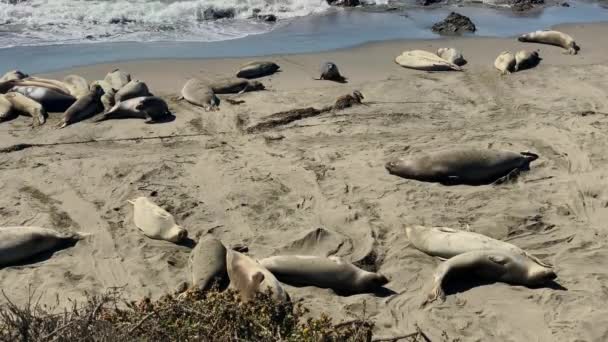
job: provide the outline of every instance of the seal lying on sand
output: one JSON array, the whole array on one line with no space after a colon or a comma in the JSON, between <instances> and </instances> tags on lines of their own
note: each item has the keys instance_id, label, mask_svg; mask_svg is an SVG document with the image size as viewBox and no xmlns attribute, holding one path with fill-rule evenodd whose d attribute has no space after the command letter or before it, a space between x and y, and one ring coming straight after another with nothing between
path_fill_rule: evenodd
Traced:
<instances>
[{"instance_id":1,"label":"seal lying on sand","mask_svg":"<svg viewBox=\"0 0 608 342\"><path fill-rule=\"evenodd\" d=\"M138 80L132 80L125 85L119 90L116 93L114 98L116 103L134 98L148 96L152 96L147 85L143 82Z\"/></svg>"},{"instance_id":2,"label":"seal lying on sand","mask_svg":"<svg viewBox=\"0 0 608 342\"><path fill-rule=\"evenodd\" d=\"M19 70L13 70L6 73L0 78L0 82L4 82L14 80L20 80L29 77L29 75Z\"/></svg>"},{"instance_id":3,"label":"seal lying on sand","mask_svg":"<svg viewBox=\"0 0 608 342\"><path fill-rule=\"evenodd\" d=\"M258 262L251 258L245 255L230 249L227 253L227 271L230 282L229 287L237 291L240 295L242 300L246 302L252 299L257 292L266 292L269 288L272 292L272 298L278 301L288 301L289 297L273 274L264 267Z\"/></svg>"},{"instance_id":4,"label":"seal lying on sand","mask_svg":"<svg viewBox=\"0 0 608 342\"><path fill-rule=\"evenodd\" d=\"M513 71L518 71L532 68L536 66L540 63L541 59L539 56L537 51L530 52L525 50L520 50L522 51L517 52L515 56L516 64Z\"/></svg>"},{"instance_id":5,"label":"seal lying on sand","mask_svg":"<svg viewBox=\"0 0 608 342\"><path fill-rule=\"evenodd\" d=\"M234 77L222 79L213 82L209 85L215 94L231 94L248 92L253 91L264 90L265 86L261 82L257 81L251 81L246 79Z\"/></svg>"},{"instance_id":6,"label":"seal lying on sand","mask_svg":"<svg viewBox=\"0 0 608 342\"><path fill-rule=\"evenodd\" d=\"M529 164L538 158L538 155L528 152L519 153L506 151L483 149L453 149L428 154L412 159L401 158L388 162L385 166L389 173L408 179L429 182L438 182L444 185L455 185L459 184L474 185L490 184L515 172L529 170Z\"/></svg>"},{"instance_id":7,"label":"seal lying on sand","mask_svg":"<svg viewBox=\"0 0 608 342\"><path fill-rule=\"evenodd\" d=\"M215 94L212 88L206 83L195 78L191 78L193 79L188 80L182 89L182 98L192 104L202 107L207 111L215 111L219 109L218 107L220 102L219 98Z\"/></svg>"},{"instance_id":8,"label":"seal lying on sand","mask_svg":"<svg viewBox=\"0 0 608 342\"><path fill-rule=\"evenodd\" d=\"M81 97L71 106L67 109L62 120L59 125L59 128L63 128L71 124L82 120L92 116L102 111L104 109L100 99L103 94L103 89L98 85L94 85L87 95Z\"/></svg>"},{"instance_id":9,"label":"seal lying on sand","mask_svg":"<svg viewBox=\"0 0 608 342\"><path fill-rule=\"evenodd\" d=\"M163 121L171 115L166 102L162 98L151 96L149 97L140 97L131 99L118 103L95 122L99 122L112 119L138 118L145 119L147 123Z\"/></svg>"},{"instance_id":10,"label":"seal lying on sand","mask_svg":"<svg viewBox=\"0 0 608 342\"><path fill-rule=\"evenodd\" d=\"M174 217L169 213L145 197L138 197L137 199L127 201L133 205L133 210L134 224L147 236L153 239L164 240L176 243L180 242L188 237L188 232L180 226L176 224Z\"/></svg>"},{"instance_id":11,"label":"seal lying on sand","mask_svg":"<svg viewBox=\"0 0 608 342\"><path fill-rule=\"evenodd\" d=\"M65 112L76 100L73 96L62 94L47 88L30 86L16 86L12 88L11 92L17 92L22 94L41 104L47 112Z\"/></svg>"},{"instance_id":12,"label":"seal lying on sand","mask_svg":"<svg viewBox=\"0 0 608 342\"><path fill-rule=\"evenodd\" d=\"M364 97L360 91L356 90L351 94L349 94L341 96L337 99L335 103L331 108L333 110L341 110L352 107L353 106L362 104L361 100L365 98Z\"/></svg>"},{"instance_id":13,"label":"seal lying on sand","mask_svg":"<svg viewBox=\"0 0 608 342\"><path fill-rule=\"evenodd\" d=\"M528 257L543 266L548 267L552 266L541 261L515 245L480 234L473 232L452 229L447 227L428 227L417 225L406 227L406 233L409 241L417 249L429 255L445 259L449 259L457 255L476 250L498 250L517 254Z\"/></svg>"},{"instance_id":14,"label":"seal lying on sand","mask_svg":"<svg viewBox=\"0 0 608 342\"><path fill-rule=\"evenodd\" d=\"M192 287L198 290L203 291L210 289L215 283L220 284L227 276L226 256L227 250L220 240L209 237L199 241L190 254L189 261L189 265L192 278Z\"/></svg>"},{"instance_id":15,"label":"seal lying on sand","mask_svg":"<svg viewBox=\"0 0 608 342\"><path fill-rule=\"evenodd\" d=\"M0 94L0 122L2 122L10 118L13 113L13 107L12 103L8 100L4 94Z\"/></svg>"},{"instance_id":16,"label":"seal lying on sand","mask_svg":"<svg viewBox=\"0 0 608 342\"><path fill-rule=\"evenodd\" d=\"M75 233L67 234L63 234L51 229L37 227L19 226L13 227L0 227L0 267L9 266L30 258L40 253L60 248L75 243L83 238L83 236Z\"/></svg>"},{"instance_id":17,"label":"seal lying on sand","mask_svg":"<svg viewBox=\"0 0 608 342\"><path fill-rule=\"evenodd\" d=\"M14 92L7 93L5 97L11 104L14 111L21 113L26 114L32 117L35 123L42 125L46 122L47 113L43 106L39 103L20 93Z\"/></svg>"},{"instance_id":18,"label":"seal lying on sand","mask_svg":"<svg viewBox=\"0 0 608 342\"><path fill-rule=\"evenodd\" d=\"M71 95L78 99L79 98L87 95L90 89L88 81L84 78L78 75L69 75L64 78L63 82L69 90L70 95Z\"/></svg>"},{"instance_id":19,"label":"seal lying on sand","mask_svg":"<svg viewBox=\"0 0 608 342\"><path fill-rule=\"evenodd\" d=\"M400 56L396 57L395 62L403 67L413 69L425 71L462 71L462 68L455 64L451 63L431 52L420 50L413 50L409 51L404 51Z\"/></svg>"},{"instance_id":20,"label":"seal lying on sand","mask_svg":"<svg viewBox=\"0 0 608 342\"><path fill-rule=\"evenodd\" d=\"M515 57L512 53L507 51L502 51L496 59L494 63L495 68L501 71L501 75L509 74L514 71L515 65L516 65L516 61Z\"/></svg>"},{"instance_id":21,"label":"seal lying on sand","mask_svg":"<svg viewBox=\"0 0 608 342\"><path fill-rule=\"evenodd\" d=\"M97 85L101 86L104 92L104 95L102 95L101 100L102 103L104 108L104 111L109 111L115 104L115 98L116 90L112 88L111 84L110 84L104 80L99 80L92 82L90 87Z\"/></svg>"},{"instance_id":22,"label":"seal lying on sand","mask_svg":"<svg viewBox=\"0 0 608 342\"><path fill-rule=\"evenodd\" d=\"M341 75L339 70L336 64L332 62L326 62L321 65L320 72L320 78L317 80L328 80L337 82L342 83L346 83L346 78Z\"/></svg>"},{"instance_id":23,"label":"seal lying on sand","mask_svg":"<svg viewBox=\"0 0 608 342\"><path fill-rule=\"evenodd\" d=\"M261 265L268 269L271 272L281 281L288 284L299 286L314 286L322 288L330 288L337 291L348 293L359 293L374 292L390 281L383 275L363 270L348 262L344 261L337 257L300 256L296 255L287 255L285 256L275 256L260 260Z\"/></svg>"},{"instance_id":24,"label":"seal lying on sand","mask_svg":"<svg viewBox=\"0 0 608 342\"><path fill-rule=\"evenodd\" d=\"M467 279L478 277L482 279L499 282L503 282L515 285L536 286L548 283L557 277L552 269L538 264L530 259L518 254L498 250L483 250L464 253L456 256L446 261L439 266L435 272L433 278L432 289L422 306L439 299L444 301L445 297L445 292L444 287L447 281L456 278L460 276Z\"/></svg>"},{"instance_id":25,"label":"seal lying on sand","mask_svg":"<svg viewBox=\"0 0 608 342\"><path fill-rule=\"evenodd\" d=\"M540 30L534 32L528 33L520 36L518 39L521 42L530 42L546 44L552 45L559 46L565 49L567 54L571 54L576 55L580 49L572 37L562 32L551 30Z\"/></svg>"},{"instance_id":26,"label":"seal lying on sand","mask_svg":"<svg viewBox=\"0 0 608 342\"><path fill-rule=\"evenodd\" d=\"M42 87L50 89L62 94L67 95L71 95L68 86L63 82L57 80L44 78L34 77L29 77L24 79L18 80L17 85L22 86L27 86Z\"/></svg>"},{"instance_id":27,"label":"seal lying on sand","mask_svg":"<svg viewBox=\"0 0 608 342\"><path fill-rule=\"evenodd\" d=\"M240 78L252 79L253 78L258 78L271 75L275 73L280 67L276 63L267 61L254 61L241 66L236 76Z\"/></svg>"},{"instance_id":28,"label":"seal lying on sand","mask_svg":"<svg viewBox=\"0 0 608 342\"><path fill-rule=\"evenodd\" d=\"M131 81L131 75L118 69L115 69L109 73L105 76L104 81L108 83L115 91L119 90Z\"/></svg>"},{"instance_id":29,"label":"seal lying on sand","mask_svg":"<svg viewBox=\"0 0 608 342\"><path fill-rule=\"evenodd\" d=\"M436 55L447 61L458 66L462 66L466 64L467 64L467 62L460 51L454 48L439 48Z\"/></svg>"}]
</instances>

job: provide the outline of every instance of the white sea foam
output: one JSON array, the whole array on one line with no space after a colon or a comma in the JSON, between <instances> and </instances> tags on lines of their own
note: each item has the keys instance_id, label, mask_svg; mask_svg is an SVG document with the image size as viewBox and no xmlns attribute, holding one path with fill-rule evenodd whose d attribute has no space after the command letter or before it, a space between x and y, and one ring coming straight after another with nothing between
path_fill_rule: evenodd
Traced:
<instances>
[{"instance_id":1,"label":"white sea foam","mask_svg":"<svg viewBox=\"0 0 608 342\"><path fill-rule=\"evenodd\" d=\"M329 7L325 0L23 0L11 5L10 0L0 0L0 47L23 45L65 43L87 41L158 41L169 40L192 41L212 41L232 39L270 31L274 25L250 19L255 8L262 14L273 14L280 20L325 12ZM203 20L205 10L210 8L223 9L233 8L235 12L235 18L231 20L207 21Z\"/></svg>"}]
</instances>

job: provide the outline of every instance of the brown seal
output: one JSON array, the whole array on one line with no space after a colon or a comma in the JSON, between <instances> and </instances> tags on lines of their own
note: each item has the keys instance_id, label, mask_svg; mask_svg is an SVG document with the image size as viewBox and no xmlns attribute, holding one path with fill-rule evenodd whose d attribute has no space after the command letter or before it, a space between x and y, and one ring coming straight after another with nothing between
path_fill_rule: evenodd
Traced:
<instances>
[{"instance_id":1,"label":"brown seal","mask_svg":"<svg viewBox=\"0 0 608 342\"><path fill-rule=\"evenodd\" d=\"M59 128L63 128L69 125L95 115L103 110L103 106L100 99L104 92L100 85L94 85L87 95L81 97L71 106L67 109L62 120L59 125Z\"/></svg>"}]
</instances>

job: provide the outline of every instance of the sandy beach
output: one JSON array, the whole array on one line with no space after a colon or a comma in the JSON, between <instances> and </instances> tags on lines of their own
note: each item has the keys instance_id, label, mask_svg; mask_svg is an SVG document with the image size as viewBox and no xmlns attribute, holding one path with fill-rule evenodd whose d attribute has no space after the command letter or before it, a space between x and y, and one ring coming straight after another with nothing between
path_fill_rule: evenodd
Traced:
<instances>
[{"instance_id":1,"label":"sandy beach","mask_svg":"<svg viewBox=\"0 0 608 342\"><path fill-rule=\"evenodd\" d=\"M56 129L62 114L51 114L45 126L31 127L31 119L22 116L0 125L1 148L20 143L42 144L25 150L0 154L0 226L31 225L92 234L84 240L37 263L0 269L0 287L15 303L25 303L30 286L49 304L69 298L79 301L112 287L122 287L128 298L159 297L191 278L187 268L190 247L146 238L134 225L128 199L148 195L174 215L194 241L210 233L228 245L247 244L251 256L261 258L298 247L293 242L320 228L331 233L320 237L322 245L334 254L382 273L392 280L386 287L395 293L385 296L366 294L344 297L320 288L284 286L289 293L316 313L326 312L337 321L359 318L363 312L376 322L377 337L410 333L418 326L434 341L608 341L608 232L605 221L608 217L608 135L608 45L604 44L608 23L561 25L558 29L573 36L581 47L579 55L565 55L559 47L518 42L515 38L454 38L433 40L380 42L331 52L263 57L281 65L281 72L261 80L268 90L221 97L245 101L237 106L223 101L218 112L208 112L176 99L187 78L213 79L232 75L248 58L134 61L81 67L41 76L60 79L69 74L79 74L93 82L117 67L148 83L152 92L165 98L177 119L169 123L147 124L138 119L81 122L60 130ZM498 283L468 288L448 295L445 302L419 308L439 261L409 246L404 227L413 224L464 228L510 242L555 265L560 288L529 288ZM541 156L515 183L498 186L447 186L406 180L388 174L383 165L392 158L462 146L536 152ZM356 89L363 92L365 105L306 119L259 134L245 134L242 129L273 113L297 108L325 106ZM468 61L464 72L423 72L402 68L392 61L405 49L433 50L448 46L460 49ZM502 77L492 64L500 51L538 50L543 60L538 67ZM335 61L349 82L345 84L314 80L321 61Z\"/></svg>"}]
</instances>

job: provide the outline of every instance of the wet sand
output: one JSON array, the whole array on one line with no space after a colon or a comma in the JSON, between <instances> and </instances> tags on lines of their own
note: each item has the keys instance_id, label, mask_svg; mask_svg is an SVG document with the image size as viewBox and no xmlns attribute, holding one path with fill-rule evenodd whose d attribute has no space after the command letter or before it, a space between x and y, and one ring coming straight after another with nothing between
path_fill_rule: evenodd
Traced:
<instances>
[{"instance_id":1,"label":"wet sand","mask_svg":"<svg viewBox=\"0 0 608 342\"><path fill-rule=\"evenodd\" d=\"M23 304L28 296L28 284L44 294L42 302L53 303L56 297L83 300L85 292L98 293L119 285L128 297L157 296L173 291L180 282L189 280L187 261L190 248L145 238L133 224L129 199L142 195L151 196L177 218L195 240L209 233L228 245L247 244L251 255L260 258L272 255L318 227L335 233L333 240L321 241L344 259L359 262L390 277L391 296L365 294L343 297L321 288L284 286L293 298L301 299L314 312L327 312L338 321L358 318L364 310L375 322L378 337L413 332L417 324L434 341L443 341L442 334L465 341L604 341L608 336L607 280L608 236L604 222L608 219L607 166L608 93L606 85L608 46L602 44L608 24L584 24L559 27L576 38L582 49L578 56L564 55L559 47L520 43L514 39L472 38L377 43L326 53L266 57L280 64L283 72L261 80L269 90L232 96L246 102L234 106L223 100L220 111L209 113L174 99L188 77L213 78L231 75L245 59L144 61L96 65L43 76L60 78L73 72L95 81L117 66L149 84L152 91L166 98L177 119L164 124L146 124L141 120L82 122L61 130L54 129L61 116L53 113L46 125L33 129L25 116L0 125L1 147L19 143L55 144L0 155L0 182L4 195L0 201L1 225L39 225L63 231L80 231L93 234L74 247L57 252L50 258L33 264L0 269L0 285L11 299ZM560 288L529 288L498 283L464 288L447 296L446 302L420 308L438 261L409 246L403 227L410 224L437 225L470 229L517 245L556 266ZM445 186L406 180L388 174L383 166L388 159L457 146L533 151L541 156L517 182L500 186ZM320 108L357 88L364 94L367 105L303 120L269 131L273 136L243 133L242 128L274 112L312 106ZM463 72L428 73L400 68L392 59L405 49L434 50L444 45L461 49L469 62ZM538 67L503 77L493 67L493 60L502 50L539 49L543 60ZM349 79L347 85L312 80L321 61L334 60Z\"/></svg>"}]
</instances>

